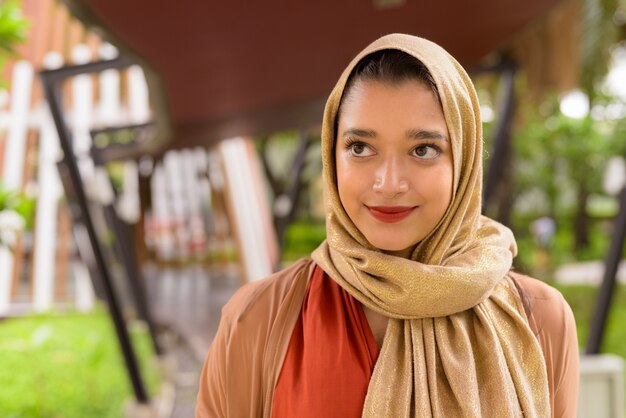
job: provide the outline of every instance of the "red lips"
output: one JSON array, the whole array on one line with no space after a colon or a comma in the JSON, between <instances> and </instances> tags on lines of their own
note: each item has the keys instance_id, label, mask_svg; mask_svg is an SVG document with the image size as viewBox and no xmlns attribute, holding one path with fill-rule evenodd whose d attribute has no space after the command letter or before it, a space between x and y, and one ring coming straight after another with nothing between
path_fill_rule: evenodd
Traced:
<instances>
[{"instance_id":1,"label":"red lips","mask_svg":"<svg viewBox=\"0 0 626 418\"><path fill-rule=\"evenodd\" d=\"M374 218L382 222L389 223L393 223L398 222L404 219L410 215L417 207L405 206L366 206Z\"/></svg>"}]
</instances>

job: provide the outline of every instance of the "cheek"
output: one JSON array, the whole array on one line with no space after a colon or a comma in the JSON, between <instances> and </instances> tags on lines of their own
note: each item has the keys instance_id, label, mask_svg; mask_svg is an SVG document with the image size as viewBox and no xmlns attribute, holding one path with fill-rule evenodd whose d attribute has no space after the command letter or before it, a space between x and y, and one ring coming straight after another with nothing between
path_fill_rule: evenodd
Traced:
<instances>
[{"instance_id":1,"label":"cheek","mask_svg":"<svg viewBox=\"0 0 626 418\"><path fill-rule=\"evenodd\" d=\"M344 208L346 208L346 203L350 202L347 198L350 194L350 180L349 182L350 175L349 170L344 159L342 159L342 154L336 151L335 157L337 188L340 200Z\"/></svg>"},{"instance_id":2,"label":"cheek","mask_svg":"<svg viewBox=\"0 0 626 418\"><path fill-rule=\"evenodd\" d=\"M338 159L337 164L337 187L340 199L344 207L347 207L350 203L350 197L354 194L355 190L354 174L352 170L344 164L342 164Z\"/></svg>"},{"instance_id":3,"label":"cheek","mask_svg":"<svg viewBox=\"0 0 626 418\"><path fill-rule=\"evenodd\" d=\"M337 154L336 161L336 168L337 188L341 204L349 214L354 215L353 211L357 210L361 203L361 199L366 192L371 188L371 180L368 171L364 167L357 164L352 164L344 159L342 162L341 156Z\"/></svg>"},{"instance_id":4,"label":"cheek","mask_svg":"<svg viewBox=\"0 0 626 418\"><path fill-rule=\"evenodd\" d=\"M438 200L438 207L444 210L448 207L452 200L453 178L453 173L452 164L446 164L428 172L422 180L423 187L427 190L427 193Z\"/></svg>"}]
</instances>

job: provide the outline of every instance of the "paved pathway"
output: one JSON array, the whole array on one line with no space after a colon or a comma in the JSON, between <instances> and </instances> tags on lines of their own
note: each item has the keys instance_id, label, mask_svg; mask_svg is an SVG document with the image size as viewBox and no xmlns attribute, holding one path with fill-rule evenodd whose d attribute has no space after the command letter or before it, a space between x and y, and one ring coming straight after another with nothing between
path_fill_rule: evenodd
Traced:
<instances>
[{"instance_id":1,"label":"paved pathway","mask_svg":"<svg viewBox=\"0 0 626 418\"><path fill-rule=\"evenodd\" d=\"M555 272L555 278L557 282L565 284L586 284L597 285L602 282L604 271L604 261L591 261L589 262L582 262L567 264L558 268ZM617 275L618 282L622 283L626 283L626 261L622 261L618 270Z\"/></svg>"},{"instance_id":2,"label":"paved pathway","mask_svg":"<svg viewBox=\"0 0 626 418\"><path fill-rule=\"evenodd\" d=\"M185 268L147 268L145 272L147 291L155 321L169 330L167 354L173 364L169 380L174 389L174 403L172 409L171 418L184 418L193 417L199 377L203 361L219 324L222 306L227 302L239 286L237 270L234 266L218 267L209 269L197 266Z\"/></svg>"}]
</instances>

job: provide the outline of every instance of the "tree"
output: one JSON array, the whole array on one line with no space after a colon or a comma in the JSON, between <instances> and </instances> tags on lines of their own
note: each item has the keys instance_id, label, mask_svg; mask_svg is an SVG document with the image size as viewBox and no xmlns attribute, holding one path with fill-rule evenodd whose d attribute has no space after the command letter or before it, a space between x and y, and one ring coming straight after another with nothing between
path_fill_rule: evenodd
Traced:
<instances>
[{"instance_id":1,"label":"tree","mask_svg":"<svg viewBox=\"0 0 626 418\"><path fill-rule=\"evenodd\" d=\"M0 2L0 68L3 68L7 59L13 57L16 53L15 46L25 41L27 36L28 22L22 14L20 1L14 0L8 0L10 1Z\"/></svg>"}]
</instances>

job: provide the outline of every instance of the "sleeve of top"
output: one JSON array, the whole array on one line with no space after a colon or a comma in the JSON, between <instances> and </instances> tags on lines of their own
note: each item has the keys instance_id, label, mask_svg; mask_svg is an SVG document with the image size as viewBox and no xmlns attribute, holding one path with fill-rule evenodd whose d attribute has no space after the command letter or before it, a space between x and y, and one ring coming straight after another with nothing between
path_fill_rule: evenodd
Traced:
<instances>
[{"instance_id":1,"label":"sleeve of top","mask_svg":"<svg viewBox=\"0 0 626 418\"><path fill-rule=\"evenodd\" d=\"M228 331L222 322L219 327L203 366L200 381L195 413L196 418L221 417L226 417L226 408L225 404L226 396L225 385L226 347Z\"/></svg>"},{"instance_id":2,"label":"sleeve of top","mask_svg":"<svg viewBox=\"0 0 626 418\"><path fill-rule=\"evenodd\" d=\"M200 380L195 413L196 418L218 418L246 416L252 418L259 417L262 410L261 374L264 345L270 320L269 310L263 298L257 297L267 287L268 281L259 281L240 288L223 308L219 327L205 361Z\"/></svg>"},{"instance_id":3,"label":"sleeve of top","mask_svg":"<svg viewBox=\"0 0 626 418\"><path fill-rule=\"evenodd\" d=\"M579 359L578 344L575 321L570 307L559 293L561 303L556 305L560 307L560 311L558 317L560 324L555 322L556 329L550 330L553 335L553 343L557 344L557 348L553 351L555 355L552 357L554 378L554 392L553 417L574 418L576 414L578 400L579 380Z\"/></svg>"},{"instance_id":4,"label":"sleeve of top","mask_svg":"<svg viewBox=\"0 0 626 418\"><path fill-rule=\"evenodd\" d=\"M552 410L552 416L556 418L575 418L577 409L579 384L579 354L575 320L571 309L559 291L542 282L525 276L515 275L516 279L528 297L530 304L530 316L529 320L531 327L535 333L545 357L547 369Z\"/></svg>"},{"instance_id":5,"label":"sleeve of top","mask_svg":"<svg viewBox=\"0 0 626 418\"><path fill-rule=\"evenodd\" d=\"M260 418L267 404L265 398L269 377L274 370L271 362L266 361L266 349L270 341L275 342L270 331L286 327L285 320L292 318L294 323L300 311L301 302L308 279L308 273L311 262L304 259L265 279L249 283L239 289L223 308L220 324L204 364L200 381L195 414L197 418L245 417L250 418ZM272 358L276 357L272 351Z\"/></svg>"}]
</instances>

